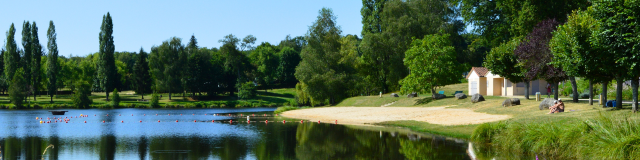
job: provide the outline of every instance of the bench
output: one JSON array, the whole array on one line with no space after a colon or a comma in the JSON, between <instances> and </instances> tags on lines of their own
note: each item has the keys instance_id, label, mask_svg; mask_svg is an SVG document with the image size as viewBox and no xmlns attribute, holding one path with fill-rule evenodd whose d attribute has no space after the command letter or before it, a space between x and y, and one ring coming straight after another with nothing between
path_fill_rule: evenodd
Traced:
<instances>
[{"instance_id":1,"label":"bench","mask_svg":"<svg viewBox=\"0 0 640 160\"><path fill-rule=\"evenodd\" d=\"M455 95L459 93L463 93L463 91L455 91L453 95L455 96Z\"/></svg>"}]
</instances>

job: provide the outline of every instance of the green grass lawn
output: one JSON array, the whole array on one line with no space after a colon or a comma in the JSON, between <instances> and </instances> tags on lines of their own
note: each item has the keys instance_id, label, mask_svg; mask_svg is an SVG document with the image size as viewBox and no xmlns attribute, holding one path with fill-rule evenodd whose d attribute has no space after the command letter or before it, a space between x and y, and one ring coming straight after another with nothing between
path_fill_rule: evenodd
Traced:
<instances>
[{"instance_id":1,"label":"green grass lawn","mask_svg":"<svg viewBox=\"0 0 640 160\"><path fill-rule=\"evenodd\" d=\"M250 103L259 103L270 104L280 106L287 104L295 98L295 88L285 88L279 89L267 90L267 93L263 90L258 91L257 95L254 99L246 100L238 100L236 96L220 95L210 100L194 100L189 92L184 98L181 93L174 93L171 100L169 100L169 94L167 93L160 94L162 97L159 102L161 106L168 105L182 105L191 104L199 102L213 102L224 103L230 101L234 101ZM37 95L34 102L33 96L29 96L27 104L35 105L33 104L46 105L55 104L60 105L64 104L68 105L72 105L72 100L71 102L72 95L55 95L53 99L53 103L50 103L50 97L47 95ZM138 101L142 98L141 95L135 95L133 91L123 91L119 92L121 99L121 106L124 106L128 104L149 105L149 101ZM108 104L105 92L93 92L90 97L93 101L93 105L99 105ZM9 101L9 97L6 95L0 95L0 105L12 105ZM144 94L144 100L151 100L151 94ZM109 93L109 99L113 99L113 93Z\"/></svg>"}]
</instances>

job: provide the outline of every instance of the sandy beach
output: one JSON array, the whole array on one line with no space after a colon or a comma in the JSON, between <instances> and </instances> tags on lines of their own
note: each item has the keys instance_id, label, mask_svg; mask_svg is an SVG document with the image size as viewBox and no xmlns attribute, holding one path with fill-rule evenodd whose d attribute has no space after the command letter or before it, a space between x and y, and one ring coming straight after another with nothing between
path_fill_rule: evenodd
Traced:
<instances>
[{"instance_id":1,"label":"sandy beach","mask_svg":"<svg viewBox=\"0 0 640 160\"><path fill-rule=\"evenodd\" d=\"M284 117L317 121L333 123L337 120L341 124L352 124L357 125L370 124L388 121L413 120L426 122L434 124L447 125L457 125L476 124L504 120L512 117L509 115L495 115L475 112L468 109L449 109L445 107L325 107L321 108L315 108L294 110L285 112L281 114Z\"/></svg>"}]
</instances>

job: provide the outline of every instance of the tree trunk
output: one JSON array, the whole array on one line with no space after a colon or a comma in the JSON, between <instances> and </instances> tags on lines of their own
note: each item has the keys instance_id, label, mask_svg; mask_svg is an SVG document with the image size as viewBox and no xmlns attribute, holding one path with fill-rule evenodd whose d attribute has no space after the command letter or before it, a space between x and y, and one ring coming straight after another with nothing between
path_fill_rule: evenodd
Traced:
<instances>
[{"instance_id":1,"label":"tree trunk","mask_svg":"<svg viewBox=\"0 0 640 160\"><path fill-rule=\"evenodd\" d=\"M141 97L144 101L144 93L141 93Z\"/></svg>"},{"instance_id":2,"label":"tree trunk","mask_svg":"<svg viewBox=\"0 0 640 160\"><path fill-rule=\"evenodd\" d=\"M624 82L621 76L618 76L616 79L616 84L617 88L616 93L616 108L618 109L622 109L622 94L623 82Z\"/></svg>"},{"instance_id":3,"label":"tree trunk","mask_svg":"<svg viewBox=\"0 0 640 160\"><path fill-rule=\"evenodd\" d=\"M639 81L638 77L635 77L634 79L633 77L631 81L633 101L632 106L632 110L634 113L638 111L638 89Z\"/></svg>"},{"instance_id":4,"label":"tree trunk","mask_svg":"<svg viewBox=\"0 0 640 160\"><path fill-rule=\"evenodd\" d=\"M523 95L525 95L525 99L529 100L527 99L529 99L529 94L530 82L529 84L530 80L529 82L528 80L524 82L525 86L525 92L524 90L525 94Z\"/></svg>"},{"instance_id":5,"label":"tree trunk","mask_svg":"<svg viewBox=\"0 0 640 160\"><path fill-rule=\"evenodd\" d=\"M601 98L600 98L602 101L603 108L606 107L607 97L607 91L608 93L607 89L609 88L607 88L609 81L604 81L602 84L602 89Z\"/></svg>"},{"instance_id":6,"label":"tree trunk","mask_svg":"<svg viewBox=\"0 0 640 160\"><path fill-rule=\"evenodd\" d=\"M53 103L53 95L50 95L51 101L50 99L50 103Z\"/></svg>"},{"instance_id":7,"label":"tree trunk","mask_svg":"<svg viewBox=\"0 0 640 160\"><path fill-rule=\"evenodd\" d=\"M589 80L589 104L592 105L593 105L593 94L594 96L593 91L593 80Z\"/></svg>"},{"instance_id":8,"label":"tree trunk","mask_svg":"<svg viewBox=\"0 0 640 160\"><path fill-rule=\"evenodd\" d=\"M171 100L171 94L172 96L171 92L171 88L169 88L169 100Z\"/></svg>"},{"instance_id":9,"label":"tree trunk","mask_svg":"<svg viewBox=\"0 0 640 160\"><path fill-rule=\"evenodd\" d=\"M435 99L437 92L436 94L435 87L432 87L431 89L432 95L432 99Z\"/></svg>"},{"instance_id":10,"label":"tree trunk","mask_svg":"<svg viewBox=\"0 0 640 160\"><path fill-rule=\"evenodd\" d=\"M579 94L577 90L577 84L575 78L576 77L569 77L571 83L572 89L573 95L572 93L573 102L577 103L579 100Z\"/></svg>"},{"instance_id":11,"label":"tree trunk","mask_svg":"<svg viewBox=\"0 0 640 160\"><path fill-rule=\"evenodd\" d=\"M558 84L557 82L553 82L552 86L553 88L553 93L554 99L555 99L557 100L559 96L558 93L559 95L558 88Z\"/></svg>"},{"instance_id":12,"label":"tree trunk","mask_svg":"<svg viewBox=\"0 0 640 160\"><path fill-rule=\"evenodd\" d=\"M106 101L109 101L109 93L110 92L106 91Z\"/></svg>"}]
</instances>

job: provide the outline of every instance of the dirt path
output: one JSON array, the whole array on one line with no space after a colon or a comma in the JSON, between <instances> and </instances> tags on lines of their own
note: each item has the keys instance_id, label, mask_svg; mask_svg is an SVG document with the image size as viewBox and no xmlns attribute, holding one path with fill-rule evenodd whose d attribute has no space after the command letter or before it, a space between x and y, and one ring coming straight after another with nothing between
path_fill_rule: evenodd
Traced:
<instances>
[{"instance_id":1,"label":"dirt path","mask_svg":"<svg viewBox=\"0 0 640 160\"><path fill-rule=\"evenodd\" d=\"M285 117L315 121L329 122L332 123L336 120L342 124L368 124L388 121L409 120L422 121L434 124L449 125L457 125L476 124L495 121L504 120L512 117L509 115L495 115L475 112L468 109L446 109L446 107L326 107L322 108L317 108L303 109L284 112L281 115Z\"/></svg>"}]
</instances>

